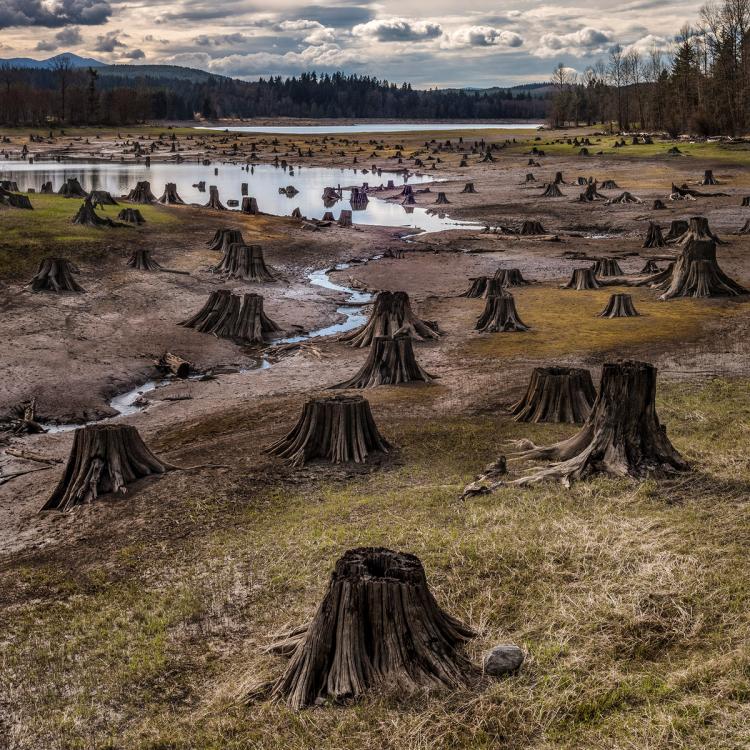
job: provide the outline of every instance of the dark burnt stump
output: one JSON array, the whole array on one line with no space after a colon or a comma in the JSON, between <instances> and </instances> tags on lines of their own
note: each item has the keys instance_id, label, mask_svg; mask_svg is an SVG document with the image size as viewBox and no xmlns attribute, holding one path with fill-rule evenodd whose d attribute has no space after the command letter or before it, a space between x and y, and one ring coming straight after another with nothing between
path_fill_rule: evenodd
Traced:
<instances>
[{"instance_id":1,"label":"dark burnt stump","mask_svg":"<svg viewBox=\"0 0 750 750\"><path fill-rule=\"evenodd\" d=\"M219 265L212 269L213 271L231 278L238 278L246 281L263 282L272 282L278 279L265 263L262 246L256 244L250 245L236 243L229 245Z\"/></svg>"},{"instance_id":2,"label":"dark burnt stump","mask_svg":"<svg viewBox=\"0 0 750 750\"><path fill-rule=\"evenodd\" d=\"M386 336L375 337L366 361L358 373L350 379L331 387L335 389L350 388L354 389L371 388L383 385L395 385L412 382L431 382L436 378L421 368L416 359L411 338L408 334L402 333L392 337Z\"/></svg>"},{"instance_id":3,"label":"dark burnt stump","mask_svg":"<svg viewBox=\"0 0 750 750\"><path fill-rule=\"evenodd\" d=\"M664 237L660 226L654 222L649 222L647 234L642 247L646 248L661 247L666 246L666 241Z\"/></svg>"},{"instance_id":4,"label":"dark burnt stump","mask_svg":"<svg viewBox=\"0 0 750 750\"><path fill-rule=\"evenodd\" d=\"M348 551L337 562L326 593L310 623L289 633L270 649L291 659L282 676L272 684L271 694L297 710L329 700L337 702L357 698L370 690L394 686L408 695L431 689L455 689L469 685L478 673L463 653L463 646L477 634L441 609L429 588L423 566L416 556L380 548L360 548Z\"/></svg>"},{"instance_id":5,"label":"dark burnt stump","mask_svg":"<svg viewBox=\"0 0 750 750\"><path fill-rule=\"evenodd\" d=\"M549 447L537 447L519 454L520 458L555 461L553 465L519 480L520 484L534 483L547 479L557 479L566 484L597 474L643 478L650 475L659 476L687 470L689 467L672 445L658 419L655 408L656 368L651 364L634 361L619 361L603 365L599 394L590 415L580 431L572 437Z\"/></svg>"},{"instance_id":6,"label":"dark burnt stump","mask_svg":"<svg viewBox=\"0 0 750 750\"><path fill-rule=\"evenodd\" d=\"M174 183L166 183L164 192L157 202L166 205L184 205L184 202L178 194L176 184Z\"/></svg>"},{"instance_id":7,"label":"dark burnt stump","mask_svg":"<svg viewBox=\"0 0 750 750\"><path fill-rule=\"evenodd\" d=\"M720 183L714 178L713 172L710 168L704 171L704 176L700 183L702 185L716 185Z\"/></svg>"},{"instance_id":8,"label":"dark burnt stump","mask_svg":"<svg viewBox=\"0 0 750 750\"><path fill-rule=\"evenodd\" d=\"M146 446L135 427L128 425L113 425L89 425L76 430L70 455L62 478L42 509L65 511L77 505L90 502L105 494L112 493L126 494L128 485L143 477L164 474L173 467L157 458Z\"/></svg>"},{"instance_id":9,"label":"dark burnt stump","mask_svg":"<svg viewBox=\"0 0 750 750\"><path fill-rule=\"evenodd\" d=\"M612 258L602 258L594 262L592 269L596 277L615 277L624 275L616 259Z\"/></svg>"},{"instance_id":10,"label":"dark burnt stump","mask_svg":"<svg viewBox=\"0 0 750 750\"><path fill-rule=\"evenodd\" d=\"M516 310L515 299L510 293L504 291L499 294L488 296L486 302L484 310L476 322L475 329L483 333L528 331L529 327L521 321Z\"/></svg>"},{"instance_id":11,"label":"dark burnt stump","mask_svg":"<svg viewBox=\"0 0 750 750\"><path fill-rule=\"evenodd\" d=\"M68 198L86 198L87 194L76 178L68 178L58 191L58 194Z\"/></svg>"},{"instance_id":12,"label":"dark burnt stump","mask_svg":"<svg viewBox=\"0 0 750 750\"><path fill-rule=\"evenodd\" d=\"M473 182L467 182L464 187L462 191L462 193L468 193L473 194L477 193Z\"/></svg>"},{"instance_id":13,"label":"dark burnt stump","mask_svg":"<svg viewBox=\"0 0 750 750\"><path fill-rule=\"evenodd\" d=\"M332 396L314 397L307 401L298 422L288 434L269 448L268 452L288 461L295 466L300 466L316 458L331 463L364 463L371 453L388 453L391 446L380 434L373 418L369 403L363 396L339 394Z\"/></svg>"},{"instance_id":14,"label":"dark burnt stump","mask_svg":"<svg viewBox=\"0 0 750 750\"><path fill-rule=\"evenodd\" d=\"M83 203L72 220L73 225L77 225L93 227L114 227L118 225L109 218L99 216L96 212L90 197L86 197Z\"/></svg>"},{"instance_id":15,"label":"dark burnt stump","mask_svg":"<svg viewBox=\"0 0 750 750\"><path fill-rule=\"evenodd\" d=\"M588 184L585 191L579 194L578 202L592 202L605 199L606 197L598 192L597 183L593 182Z\"/></svg>"},{"instance_id":16,"label":"dark burnt stump","mask_svg":"<svg viewBox=\"0 0 750 750\"><path fill-rule=\"evenodd\" d=\"M655 199L653 202L652 206L653 210L665 210L666 207L664 203L661 199Z\"/></svg>"},{"instance_id":17,"label":"dark burnt stump","mask_svg":"<svg viewBox=\"0 0 750 750\"><path fill-rule=\"evenodd\" d=\"M36 274L28 284L34 292L50 291L58 293L65 292L81 293L85 291L75 280L74 276L78 271L68 259L56 258L44 258L40 263Z\"/></svg>"},{"instance_id":18,"label":"dark burnt stump","mask_svg":"<svg viewBox=\"0 0 750 750\"><path fill-rule=\"evenodd\" d=\"M54 190L53 185L51 181L46 181L48 182L43 183L40 189L40 194L54 194Z\"/></svg>"},{"instance_id":19,"label":"dark burnt stump","mask_svg":"<svg viewBox=\"0 0 750 750\"><path fill-rule=\"evenodd\" d=\"M436 324L419 319L413 312L408 293L384 291L377 294L372 312L368 321L364 326L340 337L339 341L344 341L357 348L369 347L377 336L393 336L401 332L405 332L418 341L429 339L437 339L440 335Z\"/></svg>"},{"instance_id":20,"label":"dark burnt stump","mask_svg":"<svg viewBox=\"0 0 750 750\"><path fill-rule=\"evenodd\" d=\"M29 210L33 210L33 206L28 196L15 192L10 191L4 188L0 187L0 205L4 205L13 208Z\"/></svg>"},{"instance_id":21,"label":"dark burnt stump","mask_svg":"<svg viewBox=\"0 0 750 750\"><path fill-rule=\"evenodd\" d=\"M138 181L135 188L129 192L127 199L129 202L137 204L151 204L157 201L156 197L152 192L150 186L150 182L146 181Z\"/></svg>"},{"instance_id":22,"label":"dark burnt stump","mask_svg":"<svg viewBox=\"0 0 750 750\"><path fill-rule=\"evenodd\" d=\"M139 209L127 208L121 210L118 214L118 220L131 225L139 226L145 224L146 221Z\"/></svg>"},{"instance_id":23,"label":"dark burnt stump","mask_svg":"<svg viewBox=\"0 0 750 750\"><path fill-rule=\"evenodd\" d=\"M209 186L209 201L203 207L214 210L224 211L228 209L221 203L219 196L218 186Z\"/></svg>"},{"instance_id":24,"label":"dark burnt stump","mask_svg":"<svg viewBox=\"0 0 750 750\"><path fill-rule=\"evenodd\" d=\"M523 398L510 408L515 421L541 423L581 423L587 420L596 397L596 393L590 373L587 369L563 367L534 368L526 393Z\"/></svg>"},{"instance_id":25,"label":"dark burnt stump","mask_svg":"<svg viewBox=\"0 0 750 750\"><path fill-rule=\"evenodd\" d=\"M579 268L574 270L571 278L569 282L561 287L564 288L579 290L592 290L600 288L595 276L592 268Z\"/></svg>"},{"instance_id":26,"label":"dark burnt stump","mask_svg":"<svg viewBox=\"0 0 750 750\"><path fill-rule=\"evenodd\" d=\"M608 318L629 317L635 317L640 315L635 308L630 294L621 293L612 294L607 304L598 317Z\"/></svg>"},{"instance_id":27,"label":"dark burnt stump","mask_svg":"<svg viewBox=\"0 0 750 750\"><path fill-rule=\"evenodd\" d=\"M127 261L127 266L136 270L142 271L155 272L163 270L162 266L156 261L151 258L150 250L146 249L136 249Z\"/></svg>"},{"instance_id":28,"label":"dark burnt stump","mask_svg":"<svg viewBox=\"0 0 750 750\"><path fill-rule=\"evenodd\" d=\"M225 228L216 230L214 237L207 243L209 251L218 251L225 253L232 244L238 244L245 245L244 239L240 230Z\"/></svg>"},{"instance_id":29,"label":"dark burnt stump","mask_svg":"<svg viewBox=\"0 0 750 750\"><path fill-rule=\"evenodd\" d=\"M522 225L519 234L523 236L528 236L543 235L547 233L541 222L537 220L525 220Z\"/></svg>"}]
</instances>

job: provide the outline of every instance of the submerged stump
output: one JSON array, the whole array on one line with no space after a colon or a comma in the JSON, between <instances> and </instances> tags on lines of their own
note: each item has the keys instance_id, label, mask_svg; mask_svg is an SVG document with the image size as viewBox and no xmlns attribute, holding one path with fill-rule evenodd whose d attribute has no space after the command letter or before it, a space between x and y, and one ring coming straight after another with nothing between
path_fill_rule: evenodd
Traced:
<instances>
[{"instance_id":1,"label":"submerged stump","mask_svg":"<svg viewBox=\"0 0 750 750\"><path fill-rule=\"evenodd\" d=\"M596 397L596 393L590 373L587 369L563 367L543 367L534 369L526 392L523 398L511 407L511 412L514 416L514 420L520 422L547 423L580 423L587 420Z\"/></svg>"}]
</instances>

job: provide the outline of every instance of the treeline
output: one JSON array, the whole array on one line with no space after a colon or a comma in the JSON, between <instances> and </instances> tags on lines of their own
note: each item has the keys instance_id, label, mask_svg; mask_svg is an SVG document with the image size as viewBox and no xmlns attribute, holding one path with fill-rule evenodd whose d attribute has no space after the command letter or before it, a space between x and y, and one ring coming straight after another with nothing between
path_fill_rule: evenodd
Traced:
<instances>
[{"instance_id":1,"label":"treeline","mask_svg":"<svg viewBox=\"0 0 750 750\"><path fill-rule=\"evenodd\" d=\"M554 70L552 84L555 92L550 106L549 121L554 126L575 123L605 123L624 131L639 129L665 131L674 136L684 132L700 136L743 134L750 126L750 0L722 0L703 7L696 23L681 30L668 49L654 47L644 52L634 48L626 49L617 44L610 50L607 60L598 62L579 75L560 65Z\"/></svg>"},{"instance_id":2,"label":"treeline","mask_svg":"<svg viewBox=\"0 0 750 750\"><path fill-rule=\"evenodd\" d=\"M193 80L171 78L167 75L139 75L135 67L133 77L108 76L105 69L72 69L62 62L52 70L0 68L0 123L7 125L46 125L54 123L101 125L123 125L158 119L188 120L197 115L207 119L265 117L453 119L506 118L545 119L550 99L526 91L498 90L472 92L460 90L416 90L409 84L398 85L366 76L336 74L319 76L314 73L284 79L277 77L249 82L214 76Z\"/></svg>"}]
</instances>

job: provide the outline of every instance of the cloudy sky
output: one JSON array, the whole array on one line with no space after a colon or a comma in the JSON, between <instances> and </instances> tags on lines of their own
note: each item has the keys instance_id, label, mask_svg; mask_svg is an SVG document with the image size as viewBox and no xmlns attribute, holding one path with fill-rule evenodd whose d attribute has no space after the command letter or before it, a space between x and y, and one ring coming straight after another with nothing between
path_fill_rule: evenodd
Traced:
<instances>
[{"instance_id":1,"label":"cloudy sky","mask_svg":"<svg viewBox=\"0 0 750 750\"><path fill-rule=\"evenodd\" d=\"M579 71L604 55L615 41L647 50L653 44L666 45L683 24L696 20L701 1L685 0L475 0L319 0L317 5L303 0L0 0L0 57L27 56L42 58L66 50L116 63L174 63L248 79L277 74L284 76L307 70L366 73L397 82L408 80L421 87L505 85L547 79L558 60Z\"/></svg>"}]
</instances>

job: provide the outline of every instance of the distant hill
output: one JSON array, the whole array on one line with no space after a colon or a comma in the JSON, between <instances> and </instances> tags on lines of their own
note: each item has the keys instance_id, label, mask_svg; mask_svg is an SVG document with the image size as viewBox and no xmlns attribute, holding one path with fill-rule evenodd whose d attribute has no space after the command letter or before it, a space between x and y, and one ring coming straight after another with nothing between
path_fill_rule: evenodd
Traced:
<instances>
[{"instance_id":1,"label":"distant hill","mask_svg":"<svg viewBox=\"0 0 750 750\"><path fill-rule=\"evenodd\" d=\"M72 68L85 68L92 67L101 68L106 64L94 59L81 57L72 53L67 52L42 60L36 60L32 58L8 58L4 59L0 58L0 64L9 66L15 68L53 69L58 60L63 59L69 59Z\"/></svg>"},{"instance_id":2,"label":"distant hill","mask_svg":"<svg viewBox=\"0 0 750 750\"><path fill-rule=\"evenodd\" d=\"M211 79L227 79L223 76L209 73L203 70L171 65L128 65L107 65L96 68L101 77L124 78L144 78L178 80L183 80L197 83L201 83Z\"/></svg>"}]
</instances>

